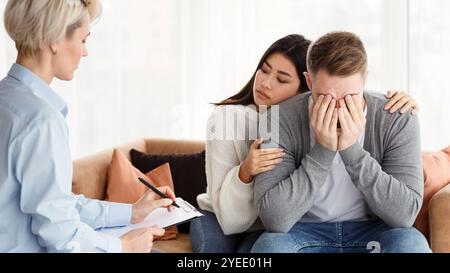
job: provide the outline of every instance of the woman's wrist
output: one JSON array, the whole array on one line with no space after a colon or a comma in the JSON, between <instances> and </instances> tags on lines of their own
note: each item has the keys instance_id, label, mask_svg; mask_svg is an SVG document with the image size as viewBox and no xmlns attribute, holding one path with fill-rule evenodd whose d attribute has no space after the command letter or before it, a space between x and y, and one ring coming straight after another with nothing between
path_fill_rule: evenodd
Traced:
<instances>
[{"instance_id":1,"label":"woman's wrist","mask_svg":"<svg viewBox=\"0 0 450 273\"><path fill-rule=\"evenodd\" d=\"M139 212L139 209L136 203L135 202L132 206L132 211L131 224L135 224L139 223L142 219L142 217Z\"/></svg>"},{"instance_id":2,"label":"woman's wrist","mask_svg":"<svg viewBox=\"0 0 450 273\"><path fill-rule=\"evenodd\" d=\"M252 182L253 178L253 176L249 175L245 170L245 168L241 164L238 174L239 179L243 182L243 183L248 184Z\"/></svg>"}]
</instances>

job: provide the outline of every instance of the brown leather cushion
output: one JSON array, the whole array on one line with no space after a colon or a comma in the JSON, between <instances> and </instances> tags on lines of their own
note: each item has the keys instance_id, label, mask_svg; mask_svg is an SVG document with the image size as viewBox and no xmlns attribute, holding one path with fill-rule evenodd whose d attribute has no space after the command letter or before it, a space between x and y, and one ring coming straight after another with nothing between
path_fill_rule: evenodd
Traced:
<instances>
[{"instance_id":1,"label":"brown leather cushion","mask_svg":"<svg viewBox=\"0 0 450 273\"><path fill-rule=\"evenodd\" d=\"M138 182L138 177L144 178L157 187L168 186L174 191L174 188L169 165L168 164L164 164L152 170L144 175L130 163L128 159L116 148L113 153L112 159L108 169L108 178L105 201L108 201L120 203L134 203L146 193L149 189L143 184ZM164 235L160 237L155 237L156 240L164 240L175 239L178 233L177 226L166 228L166 231Z\"/></svg>"},{"instance_id":2,"label":"brown leather cushion","mask_svg":"<svg viewBox=\"0 0 450 273\"><path fill-rule=\"evenodd\" d=\"M423 153L422 155L424 176L424 193L423 204L418 216L415 222L414 226L419 230L426 236L428 237L429 233L429 229L428 212L429 203L431 199L439 190L443 188L450 183L450 145L448 147L440 151L432 153Z\"/></svg>"},{"instance_id":3,"label":"brown leather cushion","mask_svg":"<svg viewBox=\"0 0 450 273\"><path fill-rule=\"evenodd\" d=\"M72 191L76 194L82 194L88 198L95 199L104 200L105 197L107 177L107 170L111 161L113 149L108 149L73 161L73 172ZM128 143L123 144L117 147L124 155L128 156L130 148L139 149L145 149L150 140L138 139L138 140ZM160 143L159 140L152 140L156 143Z\"/></svg>"}]
</instances>

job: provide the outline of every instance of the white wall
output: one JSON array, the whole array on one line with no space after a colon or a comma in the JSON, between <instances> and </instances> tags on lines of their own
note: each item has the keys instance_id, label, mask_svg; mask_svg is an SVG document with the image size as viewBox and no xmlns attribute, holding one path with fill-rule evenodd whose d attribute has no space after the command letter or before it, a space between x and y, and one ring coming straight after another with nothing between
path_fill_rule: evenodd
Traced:
<instances>
[{"instance_id":1,"label":"white wall","mask_svg":"<svg viewBox=\"0 0 450 273\"><path fill-rule=\"evenodd\" d=\"M439 7L432 9L428 8L425 14L416 11L423 9L423 1L417 0L282 0L104 0L104 14L98 23L93 27L92 36L88 42L89 57L83 60L75 80L69 83L55 81L53 87L69 102L71 113L69 119L73 157L79 157L141 136L198 139L204 139L206 120L211 109L208 103L221 100L235 93L248 81L265 49L277 39L292 33L300 33L311 39L315 39L326 32L334 30L346 30L356 32L365 42L369 56L370 77L367 88L377 90L398 89L411 90L422 107L421 117L424 149L437 149L450 144L450 130L444 118L448 114L442 97L449 98L445 90L450 84L448 77L436 78L428 65L436 65L444 77L448 56L444 47L449 44L445 34L450 28L446 22L449 6L445 0L431 0L426 3L439 2ZM15 57L15 49L2 28L0 32L0 74L5 75ZM429 33L443 38L439 41L442 46L429 51L424 41ZM437 118L440 128L434 128L425 124L435 124ZM0 0L0 6L2 10L7 0ZM428 95L432 89L433 96Z\"/></svg>"}]
</instances>

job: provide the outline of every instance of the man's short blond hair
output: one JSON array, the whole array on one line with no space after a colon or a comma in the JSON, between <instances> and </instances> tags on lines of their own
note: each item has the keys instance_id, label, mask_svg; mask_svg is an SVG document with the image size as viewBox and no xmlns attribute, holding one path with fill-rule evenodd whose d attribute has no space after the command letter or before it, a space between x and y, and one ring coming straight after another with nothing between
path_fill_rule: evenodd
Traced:
<instances>
[{"instance_id":1,"label":"man's short blond hair","mask_svg":"<svg viewBox=\"0 0 450 273\"><path fill-rule=\"evenodd\" d=\"M310 46L307 56L307 68L309 73L315 74L320 70L326 71L329 75L340 76L349 76L353 74L366 72L368 65L368 61L366 51L362 41L357 35L349 32L330 32L320 38Z\"/></svg>"},{"instance_id":2,"label":"man's short blond hair","mask_svg":"<svg viewBox=\"0 0 450 273\"><path fill-rule=\"evenodd\" d=\"M15 43L19 54L29 57L33 56L41 50L44 46L60 42L67 36L70 36L74 30L81 26L82 19L88 14L91 20L96 19L102 13L102 8L100 0L9 0L6 6L4 16L4 24L7 32Z\"/></svg>"}]
</instances>

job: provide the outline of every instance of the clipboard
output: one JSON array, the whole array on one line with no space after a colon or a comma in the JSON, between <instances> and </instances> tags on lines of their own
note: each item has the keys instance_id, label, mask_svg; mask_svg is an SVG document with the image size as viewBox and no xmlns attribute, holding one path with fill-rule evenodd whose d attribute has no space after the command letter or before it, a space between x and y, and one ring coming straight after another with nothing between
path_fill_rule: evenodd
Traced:
<instances>
[{"instance_id":1,"label":"clipboard","mask_svg":"<svg viewBox=\"0 0 450 273\"><path fill-rule=\"evenodd\" d=\"M135 229L150 227L155 225L161 228L166 228L171 226L180 224L188 222L203 215L188 202L179 197L175 199L180 208L175 208L170 212L165 208L157 208L142 221L140 223L134 224L122 227L106 228L98 230L100 232L119 237L128 232Z\"/></svg>"}]
</instances>

